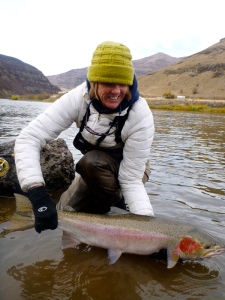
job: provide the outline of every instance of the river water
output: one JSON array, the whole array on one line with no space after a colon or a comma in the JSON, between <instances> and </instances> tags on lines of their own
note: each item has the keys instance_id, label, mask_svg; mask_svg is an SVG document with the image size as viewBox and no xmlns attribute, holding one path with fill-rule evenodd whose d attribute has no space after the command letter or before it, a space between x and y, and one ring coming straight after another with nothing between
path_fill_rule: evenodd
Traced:
<instances>
[{"instance_id":1,"label":"river water","mask_svg":"<svg viewBox=\"0 0 225 300\"><path fill-rule=\"evenodd\" d=\"M172 269L166 269L166 262L144 256L123 254L119 260L112 266L107 265L107 251L103 249L82 245L77 249L61 249L61 242L62 232L58 229L37 234L33 228L25 231L10 233L4 238L0 238L0 299L102 299L179 299L183 300L200 299L225 299L225 254L204 261L179 263ZM151 167L150 181L145 184L156 216L165 217L179 221L188 222L203 229L225 243L225 115L221 114L153 110L156 131L150 157ZM14 139L27 124L51 104L47 103L20 101L0 100L0 144ZM1 219L7 218L15 209L15 203L13 198L0 197L0 209ZM82 156L72 147L72 140L77 129L74 125L60 135L66 140L76 162ZM0 233L4 227L4 223L0 223Z\"/></svg>"}]
</instances>

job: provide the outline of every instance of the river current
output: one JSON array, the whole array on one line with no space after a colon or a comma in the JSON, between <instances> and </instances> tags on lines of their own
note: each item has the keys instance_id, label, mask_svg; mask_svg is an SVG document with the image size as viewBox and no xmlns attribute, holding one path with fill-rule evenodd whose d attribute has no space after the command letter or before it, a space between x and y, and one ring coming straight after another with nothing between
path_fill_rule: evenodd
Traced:
<instances>
[{"instance_id":1,"label":"river current","mask_svg":"<svg viewBox=\"0 0 225 300\"><path fill-rule=\"evenodd\" d=\"M82 245L75 249L61 249L62 232L58 229L37 234L33 228L25 231L12 232L0 240L0 299L100 299L179 299L183 300L202 299L225 299L225 254L206 260L200 261L179 263L172 269L167 269L165 261L154 259L144 256L123 254L119 260L112 266L107 265L107 251L103 249ZM225 243L225 114L153 110L156 131L150 155L151 171L150 179L145 186L151 201L156 216L164 217L179 221L190 223L205 230ZM39 114L45 110L51 103L6 100L0 99L0 143L8 142L15 138L24 127ZM60 137L64 138L76 162L81 158L81 154L73 148L72 141L77 129L73 124L69 129L62 133ZM0 196L0 216L2 220L12 213L15 208L14 198L7 198ZM4 226L4 221L0 226L0 233Z\"/></svg>"}]
</instances>

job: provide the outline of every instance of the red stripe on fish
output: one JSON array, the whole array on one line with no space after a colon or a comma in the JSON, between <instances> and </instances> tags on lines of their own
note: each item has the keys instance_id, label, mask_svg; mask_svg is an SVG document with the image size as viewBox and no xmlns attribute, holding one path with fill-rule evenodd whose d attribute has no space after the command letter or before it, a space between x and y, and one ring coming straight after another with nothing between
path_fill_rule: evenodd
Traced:
<instances>
[{"instance_id":1,"label":"red stripe on fish","mask_svg":"<svg viewBox=\"0 0 225 300\"><path fill-rule=\"evenodd\" d=\"M142 231L123 228L117 228L117 227L106 224L90 224L87 222L79 221L75 221L74 224L76 227L82 229L83 232L90 233L107 238L120 238L125 239L146 240L166 240L171 239L168 236L158 233L140 232Z\"/></svg>"}]
</instances>

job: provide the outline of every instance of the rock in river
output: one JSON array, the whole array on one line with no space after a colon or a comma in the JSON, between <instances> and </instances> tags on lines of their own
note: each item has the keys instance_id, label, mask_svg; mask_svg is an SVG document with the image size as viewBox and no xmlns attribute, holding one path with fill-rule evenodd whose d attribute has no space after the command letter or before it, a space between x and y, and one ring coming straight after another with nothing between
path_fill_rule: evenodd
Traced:
<instances>
[{"instance_id":1,"label":"rock in river","mask_svg":"<svg viewBox=\"0 0 225 300\"><path fill-rule=\"evenodd\" d=\"M75 176L75 170L74 163L72 155L67 146L66 142L60 138L49 143L41 150L40 159L43 176L46 184L46 191L51 192L57 191L71 184ZM14 193L23 193L20 187L16 172L16 170L14 158L8 157L3 159L9 163L9 170L4 176L0 176L0 196L12 195ZM7 143L0 144L0 154L14 154L14 148L15 140Z\"/></svg>"}]
</instances>

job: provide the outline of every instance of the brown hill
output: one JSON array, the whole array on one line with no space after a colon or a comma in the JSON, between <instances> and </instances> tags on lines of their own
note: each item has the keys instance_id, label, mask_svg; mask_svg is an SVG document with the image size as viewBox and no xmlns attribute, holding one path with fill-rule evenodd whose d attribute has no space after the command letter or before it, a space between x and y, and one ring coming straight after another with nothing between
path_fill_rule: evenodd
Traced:
<instances>
[{"instance_id":1,"label":"brown hill","mask_svg":"<svg viewBox=\"0 0 225 300\"><path fill-rule=\"evenodd\" d=\"M171 93L177 95L181 95L194 98L217 99L225 99L225 38L219 42L200 52L190 56L172 65L151 73L138 77L139 90L144 96L149 97L161 96L165 93Z\"/></svg>"},{"instance_id":2,"label":"brown hill","mask_svg":"<svg viewBox=\"0 0 225 300\"><path fill-rule=\"evenodd\" d=\"M178 58L172 57L163 53L160 52L156 54L148 57L137 60L132 61L135 72L137 76L147 74L150 72L156 71L160 69L178 62L179 61L183 59L183 56L182 58Z\"/></svg>"},{"instance_id":3,"label":"brown hill","mask_svg":"<svg viewBox=\"0 0 225 300\"><path fill-rule=\"evenodd\" d=\"M69 90L79 85L85 81L87 74L87 67L85 68L77 69L73 69L67 72L56 75L48 76L47 77L52 84L56 85L61 88Z\"/></svg>"},{"instance_id":4,"label":"brown hill","mask_svg":"<svg viewBox=\"0 0 225 300\"><path fill-rule=\"evenodd\" d=\"M165 54L161 53L157 53L157 54L141 59L132 61L135 72L137 76L149 73L150 72L155 71L159 69L175 63L184 58L175 58ZM69 90L80 84L85 81L87 73L87 68L84 68L80 69L74 69L62 74L47 76L50 82L55 85L59 86L61 88L67 89Z\"/></svg>"},{"instance_id":5,"label":"brown hill","mask_svg":"<svg viewBox=\"0 0 225 300\"><path fill-rule=\"evenodd\" d=\"M49 82L48 78L44 76L42 72L30 65L25 63L18 59L0 54L0 97L4 98L8 98L13 94L19 95L34 94L38 94L51 93L49 94L57 93L60 89L54 86Z\"/></svg>"}]
</instances>

